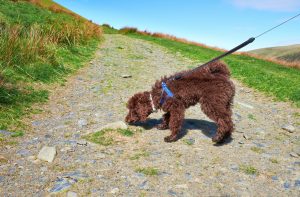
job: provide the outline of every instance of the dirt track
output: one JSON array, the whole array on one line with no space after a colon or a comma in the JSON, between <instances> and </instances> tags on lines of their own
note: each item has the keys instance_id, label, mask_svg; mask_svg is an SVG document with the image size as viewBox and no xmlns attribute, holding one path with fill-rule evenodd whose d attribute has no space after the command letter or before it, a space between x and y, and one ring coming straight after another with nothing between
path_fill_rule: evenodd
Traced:
<instances>
[{"instance_id":1,"label":"dirt track","mask_svg":"<svg viewBox=\"0 0 300 197\"><path fill-rule=\"evenodd\" d=\"M97 53L96 57L90 64L68 80L66 86L58 88L52 95L49 102L44 107L44 112L32 117L32 131L27 133L17 145L6 146L1 152L9 161L0 165L0 196L43 196L52 193L65 196L67 191L74 191L80 196L246 196L300 196L300 151L299 118L300 110L292 107L287 103L275 102L263 95L234 81L237 90L234 105L234 120L236 129L231 140L220 146L215 145L210 141L216 130L216 125L201 112L199 105L187 110L183 131L183 137L175 143L166 143L162 140L170 131L158 131L154 127L162 113L153 114L148 122L140 127L142 131L130 137L119 137L117 142L109 146L102 146L85 141L82 137L88 133L97 131L106 124L124 119L127 111L125 105L128 98L138 91L149 90L156 79L165 74L169 74L197 64L180 56L180 54L174 55L158 45L120 35L105 35L106 39ZM53 163L37 160L36 156L44 145L56 147L57 154ZM295 131L291 133L281 128L285 124L294 125ZM131 78L123 78L122 75L131 75ZM149 169L151 175L141 169ZM56 189L61 192L55 193ZM57 188L61 184L61 189Z\"/></svg>"}]
</instances>

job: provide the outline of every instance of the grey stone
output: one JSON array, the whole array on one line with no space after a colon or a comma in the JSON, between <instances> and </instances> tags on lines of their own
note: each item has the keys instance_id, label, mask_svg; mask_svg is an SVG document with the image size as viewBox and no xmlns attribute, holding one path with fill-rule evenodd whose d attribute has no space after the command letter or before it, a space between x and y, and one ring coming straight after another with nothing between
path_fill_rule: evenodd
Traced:
<instances>
[{"instance_id":1,"label":"grey stone","mask_svg":"<svg viewBox=\"0 0 300 197\"><path fill-rule=\"evenodd\" d=\"M44 161L51 162L49 163L53 162L54 159L56 155L56 149L57 148L53 147L44 146L40 151L37 157L39 159Z\"/></svg>"},{"instance_id":2,"label":"grey stone","mask_svg":"<svg viewBox=\"0 0 300 197\"><path fill-rule=\"evenodd\" d=\"M296 128L295 130L295 127L289 124L284 124L286 125L282 125L281 129L282 127L282 129L287 131L291 133L295 132Z\"/></svg>"},{"instance_id":3,"label":"grey stone","mask_svg":"<svg viewBox=\"0 0 300 197\"><path fill-rule=\"evenodd\" d=\"M294 186L297 187L299 187L300 189L300 179L296 180L295 181Z\"/></svg>"},{"instance_id":4,"label":"grey stone","mask_svg":"<svg viewBox=\"0 0 300 197\"><path fill-rule=\"evenodd\" d=\"M140 184L138 186L139 189L144 190L148 190L149 189L148 182L146 179L145 181L144 181Z\"/></svg>"},{"instance_id":5,"label":"grey stone","mask_svg":"<svg viewBox=\"0 0 300 197\"><path fill-rule=\"evenodd\" d=\"M88 175L79 171L75 171L73 172L69 172L62 175L62 177L69 178L71 178L75 180L80 180L85 179L89 177Z\"/></svg>"},{"instance_id":6,"label":"grey stone","mask_svg":"<svg viewBox=\"0 0 300 197\"><path fill-rule=\"evenodd\" d=\"M0 130L0 134L6 136L10 136L14 133L4 130Z\"/></svg>"},{"instance_id":7,"label":"grey stone","mask_svg":"<svg viewBox=\"0 0 300 197\"><path fill-rule=\"evenodd\" d=\"M20 149L22 150L19 150L15 153L23 157L26 157L31 155L31 152L29 150L25 149Z\"/></svg>"},{"instance_id":8,"label":"grey stone","mask_svg":"<svg viewBox=\"0 0 300 197\"><path fill-rule=\"evenodd\" d=\"M101 128L102 129L97 130L97 131L105 129L128 129L128 128L127 124L122 121L116 121L118 122L114 122L106 125Z\"/></svg>"},{"instance_id":9,"label":"grey stone","mask_svg":"<svg viewBox=\"0 0 300 197\"><path fill-rule=\"evenodd\" d=\"M79 140L78 142L77 140L77 145L86 146L88 145L88 142L84 140Z\"/></svg>"},{"instance_id":10,"label":"grey stone","mask_svg":"<svg viewBox=\"0 0 300 197\"><path fill-rule=\"evenodd\" d=\"M128 74L124 74L120 76L123 78L131 78L133 76Z\"/></svg>"},{"instance_id":11,"label":"grey stone","mask_svg":"<svg viewBox=\"0 0 300 197\"><path fill-rule=\"evenodd\" d=\"M283 185L285 189L289 189L291 185L289 182L285 182Z\"/></svg>"},{"instance_id":12,"label":"grey stone","mask_svg":"<svg viewBox=\"0 0 300 197\"><path fill-rule=\"evenodd\" d=\"M67 197L77 197L78 196L77 193L70 191L67 192Z\"/></svg>"},{"instance_id":13,"label":"grey stone","mask_svg":"<svg viewBox=\"0 0 300 197\"><path fill-rule=\"evenodd\" d=\"M254 107L248 104L241 102L236 102L236 103L245 108L252 109L254 109Z\"/></svg>"},{"instance_id":14,"label":"grey stone","mask_svg":"<svg viewBox=\"0 0 300 197\"><path fill-rule=\"evenodd\" d=\"M296 153L294 152L291 152L290 155L291 156L296 158L300 156Z\"/></svg>"},{"instance_id":15,"label":"grey stone","mask_svg":"<svg viewBox=\"0 0 300 197\"><path fill-rule=\"evenodd\" d=\"M4 182L5 178L4 176L0 176L0 183L3 182Z\"/></svg>"},{"instance_id":16,"label":"grey stone","mask_svg":"<svg viewBox=\"0 0 300 197\"><path fill-rule=\"evenodd\" d=\"M242 119L242 117L239 113L235 112L234 115L234 121L237 123L241 121Z\"/></svg>"},{"instance_id":17,"label":"grey stone","mask_svg":"<svg viewBox=\"0 0 300 197\"><path fill-rule=\"evenodd\" d=\"M78 120L78 124L80 128L81 126L81 128L87 126L88 125L88 121L85 119L82 119Z\"/></svg>"},{"instance_id":18,"label":"grey stone","mask_svg":"<svg viewBox=\"0 0 300 197\"><path fill-rule=\"evenodd\" d=\"M103 159L107 156L105 154L101 153L97 153L96 158L99 159Z\"/></svg>"},{"instance_id":19,"label":"grey stone","mask_svg":"<svg viewBox=\"0 0 300 197\"><path fill-rule=\"evenodd\" d=\"M69 188L72 186L72 183L68 181L69 180L62 178L60 178L55 181L55 185L48 191L51 193L55 193L67 190Z\"/></svg>"},{"instance_id":20,"label":"grey stone","mask_svg":"<svg viewBox=\"0 0 300 197\"><path fill-rule=\"evenodd\" d=\"M174 196L178 196L178 194L174 191L171 189L169 189L168 192L169 195Z\"/></svg>"},{"instance_id":21,"label":"grey stone","mask_svg":"<svg viewBox=\"0 0 300 197\"><path fill-rule=\"evenodd\" d=\"M248 136L249 135L243 134L243 137L247 140L251 138Z\"/></svg>"},{"instance_id":22,"label":"grey stone","mask_svg":"<svg viewBox=\"0 0 300 197\"><path fill-rule=\"evenodd\" d=\"M179 184L174 186L176 187L174 188L183 189L188 189L188 185L186 184Z\"/></svg>"},{"instance_id":23,"label":"grey stone","mask_svg":"<svg viewBox=\"0 0 300 197\"><path fill-rule=\"evenodd\" d=\"M114 188L109 192L113 194L119 193L119 188Z\"/></svg>"}]
</instances>

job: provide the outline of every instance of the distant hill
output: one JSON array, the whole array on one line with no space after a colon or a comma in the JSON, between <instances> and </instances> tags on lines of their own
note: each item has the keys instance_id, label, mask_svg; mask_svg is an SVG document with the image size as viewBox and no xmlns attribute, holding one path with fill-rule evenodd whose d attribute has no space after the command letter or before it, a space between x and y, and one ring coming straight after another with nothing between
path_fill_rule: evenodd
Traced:
<instances>
[{"instance_id":1,"label":"distant hill","mask_svg":"<svg viewBox=\"0 0 300 197\"><path fill-rule=\"evenodd\" d=\"M280 60L293 63L298 62L300 62L300 44L296 44L294 45L284 46L265 48L248 51L248 53L264 57L264 58L268 58Z\"/></svg>"}]
</instances>

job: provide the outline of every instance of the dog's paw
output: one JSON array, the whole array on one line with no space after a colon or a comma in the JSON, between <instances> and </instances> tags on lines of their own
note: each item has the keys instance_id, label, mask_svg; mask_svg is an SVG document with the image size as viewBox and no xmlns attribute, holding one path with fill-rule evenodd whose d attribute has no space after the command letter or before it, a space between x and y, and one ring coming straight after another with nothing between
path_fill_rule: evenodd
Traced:
<instances>
[{"instance_id":1,"label":"dog's paw","mask_svg":"<svg viewBox=\"0 0 300 197\"><path fill-rule=\"evenodd\" d=\"M168 125L164 124L160 124L155 127L159 130L165 130L169 128Z\"/></svg>"},{"instance_id":2,"label":"dog's paw","mask_svg":"<svg viewBox=\"0 0 300 197\"><path fill-rule=\"evenodd\" d=\"M223 143L227 138L231 136L231 133L226 133L228 134L223 135L225 134L221 135L223 134L216 134L212 139L213 142L218 143Z\"/></svg>"},{"instance_id":3,"label":"dog's paw","mask_svg":"<svg viewBox=\"0 0 300 197\"><path fill-rule=\"evenodd\" d=\"M172 136L171 134L170 136L166 136L164 139L165 142L169 142L168 143L177 141L177 136L175 135Z\"/></svg>"}]
</instances>

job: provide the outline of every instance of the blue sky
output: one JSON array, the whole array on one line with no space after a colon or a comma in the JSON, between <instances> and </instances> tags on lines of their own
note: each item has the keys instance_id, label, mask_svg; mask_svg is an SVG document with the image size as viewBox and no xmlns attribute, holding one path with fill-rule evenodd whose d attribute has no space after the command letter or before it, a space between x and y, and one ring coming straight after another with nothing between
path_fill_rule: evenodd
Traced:
<instances>
[{"instance_id":1,"label":"blue sky","mask_svg":"<svg viewBox=\"0 0 300 197\"><path fill-rule=\"evenodd\" d=\"M300 0L54 0L57 2L83 16L99 24L107 23L116 28L121 28L125 26L136 27L142 30L147 30L153 32L160 32L169 34L210 45L228 49L232 48L252 36L255 36L269 28L300 12ZM259 38L253 43L243 49L244 51L259 48L300 43L300 17L283 26Z\"/></svg>"}]
</instances>

